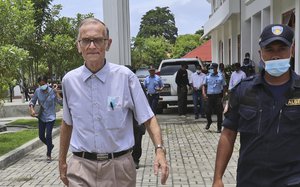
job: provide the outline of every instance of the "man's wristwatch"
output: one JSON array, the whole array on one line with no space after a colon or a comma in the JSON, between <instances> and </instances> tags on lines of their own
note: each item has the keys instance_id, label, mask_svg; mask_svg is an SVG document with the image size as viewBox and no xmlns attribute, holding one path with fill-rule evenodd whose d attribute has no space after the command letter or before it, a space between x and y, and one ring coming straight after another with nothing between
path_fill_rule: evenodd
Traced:
<instances>
[{"instance_id":1,"label":"man's wristwatch","mask_svg":"<svg viewBox=\"0 0 300 187\"><path fill-rule=\"evenodd\" d=\"M165 154L166 154L166 150L164 146L160 144L159 144L155 146L155 154L157 151L157 149L162 149Z\"/></svg>"}]
</instances>

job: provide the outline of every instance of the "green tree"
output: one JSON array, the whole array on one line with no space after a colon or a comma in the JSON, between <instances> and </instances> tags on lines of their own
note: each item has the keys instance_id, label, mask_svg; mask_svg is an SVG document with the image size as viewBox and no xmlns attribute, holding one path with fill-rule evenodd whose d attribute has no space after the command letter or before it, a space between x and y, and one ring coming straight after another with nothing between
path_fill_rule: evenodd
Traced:
<instances>
[{"instance_id":1,"label":"green tree","mask_svg":"<svg viewBox=\"0 0 300 187\"><path fill-rule=\"evenodd\" d=\"M165 38L161 36L161 37L138 38L135 39L135 41L138 45L132 49L132 64L136 67L147 66L151 65L151 64L156 66L157 68L161 61L161 60L165 59L169 57L170 50L172 45Z\"/></svg>"},{"instance_id":2,"label":"green tree","mask_svg":"<svg viewBox=\"0 0 300 187\"><path fill-rule=\"evenodd\" d=\"M34 26L33 14L34 12L31 1L8 0L0 1L0 26L1 24L0 31L1 38L0 45L13 44L11 45L21 46L27 44L29 40L33 38Z\"/></svg>"},{"instance_id":3,"label":"green tree","mask_svg":"<svg viewBox=\"0 0 300 187\"><path fill-rule=\"evenodd\" d=\"M42 42L45 28L46 28L47 21L50 19L51 21L51 11L50 7L52 0L31 0L33 4L34 10L35 35L34 39L31 41L30 48L30 54L32 62L30 65L29 81L33 84L36 82L36 79L39 74L39 67L44 65L43 64L42 65L43 61L42 59L45 52L42 47Z\"/></svg>"},{"instance_id":4,"label":"green tree","mask_svg":"<svg viewBox=\"0 0 300 187\"><path fill-rule=\"evenodd\" d=\"M0 47L0 78L1 76L0 83L0 90L10 90L10 99L12 102L12 95L13 97L12 91L14 87L19 81L23 79L23 69L22 67L28 62L29 52L21 48L19 48L13 45L6 45Z\"/></svg>"},{"instance_id":5,"label":"green tree","mask_svg":"<svg viewBox=\"0 0 300 187\"><path fill-rule=\"evenodd\" d=\"M178 36L175 44L172 50L172 57L175 58L179 58L183 56L187 53L189 52L200 45L201 44L200 39L200 35L196 34L185 34L187 35L182 35Z\"/></svg>"},{"instance_id":6,"label":"green tree","mask_svg":"<svg viewBox=\"0 0 300 187\"><path fill-rule=\"evenodd\" d=\"M203 26L202 28L196 31L195 34L201 35L199 36L202 37L204 33L204 31ZM208 35L202 39L205 41L206 41L210 39L211 38L210 35Z\"/></svg>"},{"instance_id":7,"label":"green tree","mask_svg":"<svg viewBox=\"0 0 300 187\"><path fill-rule=\"evenodd\" d=\"M41 39L43 35L43 31L45 27L45 22L46 24L47 19L51 18L50 12L51 10L49 6L51 5L52 0L32 0L35 12L34 11L34 16L36 31L36 36L39 41Z\"/></svg>"},{"instance_id":8,"label":"green tree","mask_svg":"<svg viewBox=\"0 0 300 187\"><path fill-rule=\"evenodd\" d=\"M82 19L89 17L93 17L94 15L90 13L85 15L81 14L77 14L76 18L71 18L65 17L59 18L58 16L61 6L54 6L51 10L51 18L47 22L42 43L42 47L45 52L43 57L47 70L49 76L56 75L56 79L61 79L65 73L65 72L75 68L81 65L83 61L81 55L78 53L76 45L76 40L78 32L78 26Z\"/></svg>"},{"instance_id":9,"label":"green tree","mask_svg":"<svg viewBox=\"0 0 300 187\"><path fill-rule=\"evenodd\" d=\"M18 83L22 79L28 68L28 64L29 56L28 50L32 40L34 39L34 12L33 5L30 1L10 0L4 0L0 2L0 33L1 37L0 44L0 61L1 65L0 70L1 77L0 84L0 89L2 93L7 91L8 89L12 90L13 86ZM3 98L3 95L0 96Z\"/></svg>"},{"instance_id":10,"label":"green tree","mask_svg":"<svg viewBox=\"0 0 300 187\"><path fill-rule=\"evenodd\" d=\"M80 21L87 17L93 17L93 14L79 14L74 18L59 17L59 13L62 9L62 5L51 5L52 0L27 0L23 1L17 0L4 0L0 2L0 32L1 38L0 42L1 52L1 68L0 92L5 92L11 87L18 83L21 83L24 76L31 87L35 83L37 77L48 72L48 75L56 74L58 78L61 78L65 72L75 68L82 64L83 60L78 52L76 47L77 29ZM9 51L13 51L15 58L11 58ZM18 70L19 74L11 71ZM27 55L22 55L23 53Z\"/></svg>"},{"instance_id":11,"label":"green tree","mask_svg":"<svg viewBox=\"0 0 300 187\"><path fill-rule=\"evenodd\" d=\"M175 20L174 16L171 12L168 7L164 7L160 8L161 7L157 7L153 10L151 10L146 13L142 18L142 19L139 31L137 35L137 38L142 38L157 37L162 36L166 39L172 43L174 43L178 34L177 35L178 30L176 26L175 25Z\"/></svg>"},{"instance_id":12,"label":"green tree","mask_svg":"<svg viewBox=\"0 0 300 187\"><path fill-rule=\"evenodd\" d=\"M194 33L200 35L201 37L204 33L204 29L202 28L198 30Z\"/></svg>"}]
</instances>

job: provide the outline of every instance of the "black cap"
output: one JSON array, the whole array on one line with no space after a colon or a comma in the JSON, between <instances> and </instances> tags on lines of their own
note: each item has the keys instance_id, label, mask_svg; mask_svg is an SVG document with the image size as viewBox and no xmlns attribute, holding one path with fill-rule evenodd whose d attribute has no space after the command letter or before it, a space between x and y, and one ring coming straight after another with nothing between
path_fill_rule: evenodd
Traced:
<instances>
[{"instance_id":1,"label":"black cap","mask_svg":"<svg viewBox=\"0 0 300 187\"><path fill-rule=\"evenodd\" d=\"M218 64L216 63L212 63L209 68L210 69L218 68Z\"/></svg>"},{"instance_id":2,"label":"black cap","mask_svg":"<svg viewBox=\"0 0 300 187\"><path fill-rule=\"evenodd\" d=\"M294 36L294 32L293 31L289 26L280 24L272 24L267 26L266 26L262 32L259 39L259 45L262 47L264 47L271 43L275 41L280 41L284 43L288 46L290 47L292 45Z\"/></svg>"}]
</instances>

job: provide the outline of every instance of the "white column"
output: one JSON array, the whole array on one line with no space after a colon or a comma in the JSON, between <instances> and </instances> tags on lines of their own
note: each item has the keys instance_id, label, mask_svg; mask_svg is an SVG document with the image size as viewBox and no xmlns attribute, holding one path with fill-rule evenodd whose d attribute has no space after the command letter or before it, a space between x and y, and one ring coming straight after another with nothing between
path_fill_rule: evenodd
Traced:
<instances>
[{"instance_id":1,"label":"white column","mask_svg":"<svg viewBox=\"0 0 300 187\"><path fill-rule=\"evenodd\" d=\"M129 0L103 0L103 12L104 22L109 29L110 33L110 38L112 38L112 44L109 51L106 55L107 60L110 62L123 65L131 65L130 42L130 25L129 4Z\"/></svg>"},{"instance_id":2,"label":"white column","mask_svg":"<svg viewBox=\"0 0 300 187\"><path fill-rule=\"evenodd\" d=\"M261 32L261 15L259 12L258 14L252 17L251 20L251 53L251 58L256 64L256 68L257 66L257 65L260 60L259 52L258 52L260 48L259 45L259 39Z\"/></svg>"},{"instance_id":3,"label":"white column","mask_svg":"<svg viewBox=\"0 0 300 187\"><path fill-rule=\"evenodd\" d=\"M240 60L242 63L246 52L251 52L251 20L248 20L241 23L242 24L241 29L241 58Z\"/></svg>"},{"instance_id":4,"label":"white column","mask_svg":"<svg viewBox=\"0 0 300 187\"><path fill-rule=\"evenodd\" d=\"M270 9L269 7L267 8L262 10L261 15L262 13L261 24L261 33L262 31L266 26L270 24Z\"/></svg>"},{"instance_id":5,"label":"white column","mask_svg":"<svg viewBox=\"0 0 300 187\"><path fill-rule=\"evenodd\" d=\"M238 32L240 31L238 31L240 27L239 20L238 21L236 16L235 16L232 21L231 24L231 53L232 64L236 63L237 61L238 63L237 45L238 47L237 42L238 42L237 40Z\"/></svg>"},{"instance_id":6,"label":"white column","mask_svg":"<svg viewBox=\"0 0 300 187\"><path fill-rule=\"evenodd\" d=\"M218 40L218 35L217 31L212 31L211 33L212 43L212 47L211 45L212 49L212 62L218 62L219 51L218 50L218 42L219 38Z\"/></svg>"}]
</instances>

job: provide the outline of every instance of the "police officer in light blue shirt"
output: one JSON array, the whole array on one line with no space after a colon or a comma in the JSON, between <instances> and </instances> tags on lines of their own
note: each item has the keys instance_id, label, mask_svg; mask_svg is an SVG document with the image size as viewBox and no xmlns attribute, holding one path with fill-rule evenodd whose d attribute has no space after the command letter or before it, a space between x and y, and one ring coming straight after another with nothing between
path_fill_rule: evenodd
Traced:
<instances>
[{"instance_id":1,"label":"police officer in light blue shirt","mask_svg":"<svg viewBox=\"0 0 300 187\"><path fill-rule=\"evenodd\" d=\"M145 87L147 91L147 95L148 101L154 114L156 114L156 109L158 104L159 96L159 90L160 92L163 88L163 83L161 79L158 75L155 74L155 68L152 66L150 66L149 70L149 74L144 81L144 87Z\"/></svg>"},{"instance_id":2,"label":"police officer in light blue shirt","mask_svg":"<svg viewBox=\"0 0 300 187\"><path fill-rule=\"evenodd\" d=\"M202 91L203 97L208 100L207 101L206 113L207 123L205 129L209 129L212 122L211 116L213 111L215 111L217 115L217 125L218 127L217 132L220 133L221 131L221 126L223 119L223 106L222 102L223 94L223 90L226 83L223 76L217 71L218 65L217 63L212 63L209 68L209 72L204 82L205 86L203 86Z\"/></svg>"}]
</instances>

